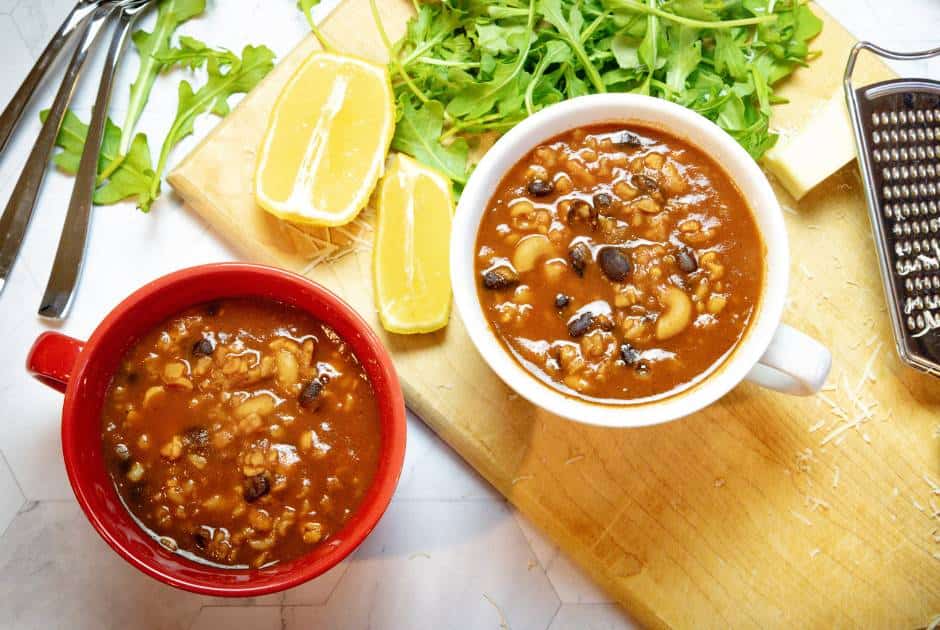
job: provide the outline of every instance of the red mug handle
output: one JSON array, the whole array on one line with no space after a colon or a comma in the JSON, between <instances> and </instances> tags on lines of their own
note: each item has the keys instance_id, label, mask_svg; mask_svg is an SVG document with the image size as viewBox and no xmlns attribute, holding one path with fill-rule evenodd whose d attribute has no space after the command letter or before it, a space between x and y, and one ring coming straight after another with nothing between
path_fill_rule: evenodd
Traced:
<instances>
[{"instance_id":1,"label":"red mug handle","mask_svg":"<svg viewBox=\"0 0 940 630\"><path fill-rule=\"evenodd\" d=\"M86 343L60 333L51 331L41 334L35 341L29 353L27 360L27 369L36 379L48 386L60 392L65 392L78 357Z\"/></svg>"}]
</instances>

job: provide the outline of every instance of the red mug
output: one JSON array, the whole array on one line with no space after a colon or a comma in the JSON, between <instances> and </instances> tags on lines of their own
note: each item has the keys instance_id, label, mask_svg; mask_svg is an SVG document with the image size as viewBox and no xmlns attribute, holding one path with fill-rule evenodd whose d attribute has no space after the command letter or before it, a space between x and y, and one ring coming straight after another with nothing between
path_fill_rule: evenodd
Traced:
<instances>
[{"instance_id":1,"label":"red mug","mask_svg":"<svg viewBox=\"0 0 940 630\"><path fill-rule=\"evenodd\" d=\"M406 415L402 392L391 359L375 333L353 309L328 290L299 275L258 265L227 263L193 267L163 277L137 290L106 316L86 343L56 332L44 332L33 345L26 366L37 379L65 394L62 418L62 449L67 473L76 498L94 528L117 553L139 570L171 586L206 595L240 597L260 596L289 588L321 575L351 553L373 529L389 505L403 465L406 437ZM101 413L106 391L126 351L137 339L167 319L195 304L230 297L261 297L283 302L305 311L332 327L356 354L372 385L380 416L382 448L378 471L359 507L343 528L327 541L297 559L262 569L224 569L194 562L164 548L136 524L123 504L106 470L101 439Z\"/></svg>"}]
</instances>

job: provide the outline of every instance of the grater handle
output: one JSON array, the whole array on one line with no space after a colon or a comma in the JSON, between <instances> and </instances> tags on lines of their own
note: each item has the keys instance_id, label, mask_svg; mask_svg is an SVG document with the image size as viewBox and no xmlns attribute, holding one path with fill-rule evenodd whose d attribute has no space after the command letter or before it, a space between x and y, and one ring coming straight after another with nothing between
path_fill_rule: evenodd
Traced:
<instances>
[{"instance_id":1,"label":"grater handle","mask_svg":"<svg viewBox=\"0 0 940 630\"><path fill-rule=\"evenodd\" d=\"M746 379L764 387L784 393L804 396L813 394L820 390L824 384L831 368L832 358L830 351L816 340L801 332L785 324L780 324L763 356L747 375Z\"/></svg>"},{"instance_id":2,"label":"grater handle","mask_svg":"<svg viewBox=\"0 0 940 630\"><path fill-rule=\"evenodd\" d=\"M881 57L901 61L910 61L927 59L940 56L940 47L930 49L921 51L903 52L889 50L867 41L860 41L855 44L849 54L844 74L843 80L844 84L847 89L852 89L852 78L857 58L862 50L868 50Z\"/></svg>"}]
</instances>

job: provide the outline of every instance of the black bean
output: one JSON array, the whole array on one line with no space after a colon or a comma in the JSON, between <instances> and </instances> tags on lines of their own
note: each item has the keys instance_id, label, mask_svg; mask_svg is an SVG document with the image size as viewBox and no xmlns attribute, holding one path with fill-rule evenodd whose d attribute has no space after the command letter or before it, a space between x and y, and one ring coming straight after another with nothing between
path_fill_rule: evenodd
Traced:
<instances>
[{"instance_id":1,"label":"black bean","mask_svg":"<svg viewBox=\"0 0 940 630\"><path fill-rule=\"evenodd\" d=\"M584 271L587 266L590 262L592 257L590 249L585 243L580 241L569 246L568 257L573 269L578 275L583 277Z\"/></svg>"},{"instance_id":2,"label":"black bean","mask_svg":"<svg viewBox=\"0 0 940 630\"><path fill-rule=\"evenodd\" d=\"M545 196L551 194L554 190L554 184L550 181L539 179L534 179L527 185L527 189L530 194L537 197Z\"/></svg>"},{"instance_id":3,"label":"black bean","mask_svg":"<svg viewBox=\"0 0 940 630\"><path fill-rule=\"evenodd\" d=\"M195 426L187 429L183 434L182 439L184 443L190 446L195 450L201 452L205 451L209 445L209 432L205 427Z\"/></svg>"},{"instance_id":4,"label":"black bean","mask_svg":"<svg viewBox=\"0 0 940 630\"><path fill-rule=\"evenodd\" d=\"M557 309L562 309L566 307L570 304L571 300L570 296L562 293L555 295L554 304Z\"/></svg>"},{"instance_id":5,"label":"black bean","mask_svg":"<svg viewBox=\"0 0 940 630\"><path fill-rule=\"evenodd\" d=\"M324 388L323 382L316 378L308 383L302 390L299 396L299 403L301 406L309 409L314 408L319 404L318 400Z\"/></svg>"},{"instance_id":6,"label":"black bean","mask_svg":"<svg viewBox=\"0 0 940 630\"><path fill-rule=\"evenodd\" d=\"M572 202L567 213L567 219L569 223L579 220L584 221L595 228L597 224L598 211L595 207L586 201L581 199L577 199Z\"/></svg>"},{"instance_id":7,"label":"black bean","mask_svg":"<svg viewBox=\"0 0 940 630\"><path fill-rule=\"evenodd\" d=\"M594 317L590 312L585 311L573 319L568 324L568 331L570 336L576 338L580 337L587 333L592 327L594 323Z\"/></svg>"},{"instance_id":8,"label":"black bean","mask_svg":"<svg viewBox=\"0 0 940 630\"><path fill-rule=\"evenodd\" d=\"M698 265L693 252L686 248L684 248L679 250L676 256L677 263L681 271L688 274L698 270Z\"/></svg>"},{"instance_id":9,"label":"black bean","mask_svg":"<svg viewBox=\"0 0 940 630\"><path fill-rule=\"evenodd\" d=\"M492 290L500 290L513 287L519 283L519 276L514 270L506 266L501 266L486 271L483 275L483 284L485 288Z\"/></svg>"},{"instance_id":10,"label":"black bean","mask_svg":"<svg viewBox=\"0 0 940 630\"><path fill-rule=\"evenodd\" d=\"M610 208L613 202L612 196L607 193L602 192L594 195L593 197L593 201L595 208L597 208L599 212L606 210Z\"/></svg>"},{"instance_id":11,"label":"black bean","mask_svg":"<svg viewBox=\"0 0 940 630\"><path fill-rule=\"evenodd\" d=\"M195 342L192 348L192 355L197 358L211 355L214 351L214 347L212 341L206 338L202 338Z\"/></svg>"},{"instance_id":12,"label":"black bean","mask_svg":"<svg viewBox=\"0 0 940 630\"><path fill-rule=\"evenodd\" d=\"M641 138L637 135L629 131L623 131L613 143L618 146L638 147L643 145Z\"/></svg>"},{"instance_id":13,"label":"black bean","mask_svg":"<svg viewBox=\"0 0 940 630\"><path fill-rule=\"evenodd\" d=\"M602 247L598 254L598 263L604 273L611 281L618 282L622 281L627 277L631 270L631 264L628 256L621 248L610 246Z\"/></svg>"},{"instance_id":14,"label":"black bean","mask_svg":"<svg viewBox=\"0 0 940 630\"><path fill-rule=\"evenodd\" d=\"M192 533L195 546L199 549L204 551L208 546L211 541L211 536L208 530L201 527Z\"/></svg>"},{"instance_id":15,"label":"black bean","mask_svg":"<svg viewBox=\"0 0 940 630\"><path fill-rule=\"evenodd\" d=\"M261 473L247 478L244 482L244 486L243 495L246 501L250 503L255 501L266 495L270 492L270 482L266 473Z\"/></svg>"},{"instance_id":16,"label":"black bean","mask_svg":"<svg viewBox=\"0 0 940 630\"><path fill-rule=\"evenodd\" d=\"M628 343L625 343L620 346L620 357L626 366L633 366L640 360L640 354L633 346Z\"/></svg>"},{"instance_id":17,"label":"black bean","mask_svg":"<svg viewBox=\"0 0 940 630\"><path fill-rule=\"evenodd\" d=\"M654 193L659 191L659 184L654 178L644 174L637 174L635 180L640 190L647 193Z\"/></svg>"}]
</instances>

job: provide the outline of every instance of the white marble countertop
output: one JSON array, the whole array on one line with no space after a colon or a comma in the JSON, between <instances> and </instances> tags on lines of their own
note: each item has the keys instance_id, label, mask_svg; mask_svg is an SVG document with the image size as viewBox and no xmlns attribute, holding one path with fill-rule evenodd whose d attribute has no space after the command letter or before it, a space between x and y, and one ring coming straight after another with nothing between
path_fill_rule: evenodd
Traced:
<instances>
[{"instance_id":1,"label":"white marble countertop","mask_svg":"<svg viewBox=\"0 0 940 630\"><path fill-rule=\"evenodd\" d=\"M391 506L376 530L350 558L321 578L284 593L253 600L221 600L180 592L141 575L113 553L93 531L74 500L62 463L59 436L60 395L29 379L22 366L29 346L45 325L34 316L47 279L70 192L71 180L54 171L48 176L23 252L0 299L0 544L0 628L144 628L255 630L281 628L378 629L461 628L536 630L631 628L630 619L416 417L409 416L407 457L402 478ZM82 291L62 332L84 338L117 302L145 282L181 267L236 258L221 240L168 190L147 216L126 205L96 209ZM184 26L185 33L238 50L246 43L266 44L282 56L308 31L292 0L210 0L206 16ZM819 0L855 34L898 49L919 49L940 43L940 3L933 0ZM9 99L74 0L0 0L0 105ZM28 112L27 120L0 161L0 198L4 206L39 127L36 113L51 102L54 85L46 85ZM160 78L140 128L158 135L170 122L175 106L175 77ZM119 72L111 116L121 119L136 61L128 61ZM79 88L74 107L86 121L95 92L92 79ZM173 155L178 161L215 122L208 116ZM940 78L940 60L915 64L906 72Z\"/></svg>"}]
</instances>

